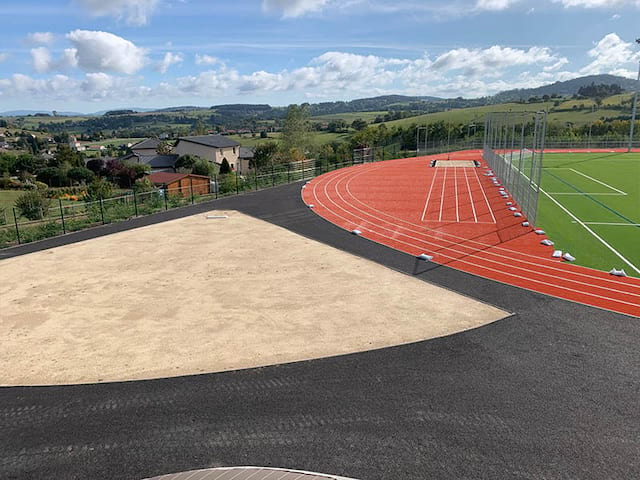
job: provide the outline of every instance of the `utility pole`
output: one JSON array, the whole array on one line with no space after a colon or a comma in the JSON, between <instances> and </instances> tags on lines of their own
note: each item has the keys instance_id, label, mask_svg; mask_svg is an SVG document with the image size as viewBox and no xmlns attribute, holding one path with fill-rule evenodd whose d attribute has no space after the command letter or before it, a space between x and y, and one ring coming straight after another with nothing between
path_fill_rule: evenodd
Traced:
<instances>
[{"instance_id":1,"label":"utility pole","mask_svg":"<svg viewBox=\"0 0 640 480\"><path fill-rule=\"evenodd\" d=\"M638 72L637 83L634 96L630 129L629 143L628 148L628 152L631 152L633 142L634 128L635 121L638 96L638 92L640 89L640 60L639 63L639 67ZM636 38L635 42L640 45L640 38Z\"/></svg>"}]
</instances>

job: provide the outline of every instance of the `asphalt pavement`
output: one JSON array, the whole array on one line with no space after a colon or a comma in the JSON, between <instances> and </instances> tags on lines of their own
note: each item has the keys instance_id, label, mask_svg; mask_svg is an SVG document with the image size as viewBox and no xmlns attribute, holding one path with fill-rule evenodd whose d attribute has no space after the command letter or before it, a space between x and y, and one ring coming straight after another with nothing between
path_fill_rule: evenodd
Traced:
<instances>
[{"instance_id":1,"label":"asphalt pavement","mask_svg":"<svg viewBox=\"0 0 640 480\"><path fill-rule=\"evenodd\" d=\"M0 479L138 479L185 470L238 465L272 466L327 473L366 480L399 479L640 479L640 320L572 303L476 277L441 266L419 263L412 257L345 232L316 216L301 202L298 183L84 231L3 251L2 258L215 209L235 209L394 269L497 306L513 313L505 320L447 337L357 354L239 371L145 381L89 385L0 388Z\"/></svg>"}]
</instances>

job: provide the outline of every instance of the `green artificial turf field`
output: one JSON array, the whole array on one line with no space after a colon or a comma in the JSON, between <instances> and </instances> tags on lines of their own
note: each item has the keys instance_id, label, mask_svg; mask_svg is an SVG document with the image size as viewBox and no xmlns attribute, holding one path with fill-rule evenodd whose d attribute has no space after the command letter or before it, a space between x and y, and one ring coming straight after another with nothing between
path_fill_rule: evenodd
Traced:
<instances>
[{"instance_id":1,"label":"green artificial turf field","mask_svg":"<svg viewBox=\"0 0 640 480\"><path fill-rule=\"evenodd\" d=\"M623 268L629 276L640 277L640 153L545 153L544 158L537 221L537 227L545 230L549 238L555 242L554 248L571 253L576 259L576 264L608 271L612 268Z\"/></svg>"}]
</instances>

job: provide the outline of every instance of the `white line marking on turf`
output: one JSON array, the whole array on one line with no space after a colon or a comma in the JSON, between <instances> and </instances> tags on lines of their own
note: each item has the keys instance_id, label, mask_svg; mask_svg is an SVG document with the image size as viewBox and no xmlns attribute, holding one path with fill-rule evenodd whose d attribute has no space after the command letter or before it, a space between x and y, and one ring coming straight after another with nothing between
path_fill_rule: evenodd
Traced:
<instances>
[{"instance_id":1,"label":"white line marking on turf","mask_svg":"<svg viewBox=\"0 0 640 480\"><path fill-rule=\"evenodd\" d=\"M584 222L585 225L598 225L619 226L631 226L640 227L640 223L628 223L620 222L622 223L601 222Z\"/></svg>"},{"instance_id":2,"label":"white line marking on turf","mask_svg":"<svg viewBox=\"0 0 640 480\"><path fill-rule=\"evenodd\" d=\"M447 172L448 168L444 167L444 176L443 180L441 198L440 202L439 221L442 221L442 215L444 202L445 186Z\"/></svg>"},{"instance_id":3,"label":"white line marking on turf","mask_svg":"<svg viewBox=\"0 0 640 480\"><path fill-rule=\"evenodd\" d=\"M583 173L572 168L570 168L570 170L582 176L602 185L608 188L617 192L622 195L626 195L628 194L624 192L601 181L594 178Z\"/></svg>"},{"instance_id":4,"label":"white line marking on turf","mask_svg":"<svg viewBox=\"0 0 640 480\"><path fill-rule=\"evenodd\" d=\"M592 196L625 196L628 194L624 193L601 193L583 192L585 193L579 192L550 192L548 193L554 195L577 196L583 196L587 195Z\"/></svg>"},{"instance_id":5,"label":"white line marking on turf","mask_svg":"<svg viewBox=\"0 0 640 480\"><path fill-rule=\"evenodd\" d=\"M432 191L438 171L438 169L434 169L435 171L433 176L432 181L428 194L427 198L425 202L425 206L422 214L421 221L424 221L424 217L425 217L428 206L431 196Z\"/></svg>"},{"instance_id":6,"label":"white line marking on turf","mask_svg":"<svg viewBox=\"0 0 640 480\"><path fill-rule=\"evenodd\" d=\"M465 178L469 195L470 200L473 214L475 223L478 223L478 221L474 204L471 190L467 173L468 173L468 169L464 168L465 174Z\"/></svg>"},{"instance_id":7,"label":"white line marking on turf","mask_svg":"<svg viewBox=\"0 0 640 480\"><path fill-rule=\"evenodd\" d=\"M474 172L479 185L480 185L482 194L486 203L492 218L493 222L493 223L497 223L496 219L494 215L487 197L483 186L478 175L477 170L478 169L474 169Z\"/></svg>"},{"instance_id":8,"label":"white line marking on turf","mask_svg":"<svg viewBox=\"0 0 640 480\"><path fill-rule=\"evenodd\" d=\"M610 250L637 273L640 274L640 269L639 269L616 250L603 239L599 236L583 222L578 218L559 202L544 190L540 188L540 192L544 194L573 219L590 233L606 247Z\"/></svg>"}]
</instances>

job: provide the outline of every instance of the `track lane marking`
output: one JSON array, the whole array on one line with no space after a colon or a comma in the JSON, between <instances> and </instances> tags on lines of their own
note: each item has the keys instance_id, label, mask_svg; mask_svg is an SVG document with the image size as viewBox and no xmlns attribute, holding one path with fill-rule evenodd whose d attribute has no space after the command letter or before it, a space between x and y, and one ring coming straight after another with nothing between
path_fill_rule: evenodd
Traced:
<instances>
[{"instance_id":1,"label":"track lane marking","mask_svg":"<svg viewBox=\"0 0 640 480\"><path fill-rule=\"evenodd\" d=\"M442 214L443 210L446 181L447 171L447 167L444 167L444 175L442 187L441 197L440 201L439 220L437 221L442 221Z\"/></svg>"},{"instance_id":2,"label":"track lane marking","mask_svg":"<svg viewBox=\"0 0 640 480\"><path fill-rule=\"evenodd\" d=\"M479 223L478 221L472 193L469 181L468 176L467 168L464 169L465 173L465 177L467 188L467 192L468 190L470 200L475 223Z\"/></svg>"},{"instance_id":3,"label":"track lane marking","mask_svg":"<svg viewBox=\"0 0 640 480\"><path fill-rule=\"evenodd\" d=\"M516 254L521 257L530 258L534 260L512 259L521 263L532 266L538 266L567 275L582 277L592 280L597 280L605 284L609 283L614 287L627 286L635 289L635 285L621 282L617 279L612 279L605 277L594 277L594 275L572 270L570 264L562 268L557 268L558 262L550 258L546 258L520 251L470 239L446 232L429 228L425 229L424 225L418 225L400 217L394 216L370 206L359 199L349 192L353 199L367 208L382 215L410 226L406 227L386 221L387 223L404 228L412 233L430 235L439 240L472 244L480 246L476 250L489 248L509 254ZM340 182L347 177L351 181L367 173L371 170L381 169L385 165L371 165L365 169L359 168L359 171L352 170L347 172L341 171L335 171L322 180L324 184L335 181L335 177L341 177ZM327 211L352 224L356 222L340 216L323 204ZM322 204L316 192L319 182L315 182L312 190L314 197ZM580 266L580 270L591 270L595 273L603 273L602 271ZM640 296L637 294L611 288L612 290L620 293ZM503 256L496 252L485 251L490 255L502 258ZM326 185L323 185L325 195L331 202L335 204L326 191ZM404 163L410 163L410 159L405 159ZM342 208L346 213L354 213ZM448 237L454 240L448 240L442 237ZM414 227L419 230L413 230L409 227ZM583 284L590 285L583 282L576 281ZM422 240L428 243L433 243L426 240Z\"/></svg>"},{"instance_id":4,"label":"track lane marking","mask_svg":"<svg viewBox=\"0 0 640 480\"><path fill-rule=\"evenodd\" d=\"M595 280L604 284L610 283L616 287L627 286L632 289L636 286L605 278L607 277L595 277L591 275L565 268L558 268L556 261L514 250L461 237L444 232L437 231L436 233L441 236L451 237L463 243L476 244L485 248L490 247L494 250L503 251L523 257L533 258L536 262L516 258L511 259L523 264L542 268L553 271L557 271L565 275L569 275L575 277L585 277L592 281ZM327 191L327 185L332 181L336 181L334 177L340 177L336 182L341 182L348 178L348 185L353 180L362 175L369 172L365 170L360 171L341 172L324 179L323 185L325 197L332 203L342 210L362 221L374 223L362 217L358 217L354 212L341 207L330 196ZM415 227L420 227L400 217L390 215L366 204L353 195L347 186L347 188L352 198L370 210L377 212L385 216ZM625 295L640 296L640 295L615 288L599 286L573 279L565 279L570 282L575 282L583 285L600 288L608 288L612 291ZM361 225L360 223L342 216L334 212L321 201L317 195L316 188L319 182L315 182L313 193L318 200L329 212L351 224ZM433 245L439 248L450 248L441 244L437 244L425 238L421 239L405 234L401 235ZM407 227L383 220L391 225L403 228L408 231L419 235L424 234L422 229L418 232ZM487 251L484 253L495 257L502 258L503 256L495 252ZM485 260L498 264L508 266L510 265L501 262L488 259ZM381 218L363 211L366 215L381 220ZM367 169L378 169L383 167L381 166L374 167L372 166ZM354 206L343 199L345 205ZM457 251L463 255L469 255L469 252L461 252ZM389 231L393 230L380 226L379 227ZM472 247L461 245L464 248L472 249ZM456 243L452 240L445 240L451 243ZM581 269L592 270L585 267L580 267ZM594 269L594 272L602 273L603 272ZM427 228L427 232L433 230ZM442 241L442 238L435 238ZM333 189L337 191L337 187ZM554 275L544 274L548 276ZM477 251L477 248L472 251Z\"/></svg>"},{"instance_id":5,"label":"track lane marking","mask_svg":"<svg viewBox=\"0 0 640 480\"><path fill-rule=\"evenodd\" d=\"M436 168L433 176L431 184L426 201L425 202L425 206L422 214L421 221L425 222L424 221L424 217L425 217L428 206L431 196L433 188L438 171L438 169Z\"/></svg>"},{"instance_id":6,"label":"track lane marking","mask_svg":"<svg viewBox=\"0 0 640 480\"><path fill-rule=\"evenodd\" d=\"M638 304L629 302L622 300L597 294L582 290L578 290L568 287L533 279L528 276L517 275L506 271L500 270L490 267L482 266L472 262L454 257L445 253L438 253L441 255L454 261L470 265L479 269L492 271L507 276L525 280L525 282L532 282L555 288L573 292L578 294L627 305L638 308ZM347 213L363 221L382 229L391 232L394 236L385 235L369 228L360 227L382 237L420 250L422 246L417 245L400 240L396 236L399 232L395 231L372 222L356 215L351 211L341 206L328 195L325 184L324 191L326 198L337 207ZM355 223L354 221L332 211L333 215L343 219L348 223ZM345 201L337 189L337 185L333 188L346 206L354 206ZM406 237L429 244L431 242L412 237L401 232L400 235ZM483 259L479 257L475 257L471 256L471 258L475 258L489 262L496 263L504 265L498 262L488 259ZM584 283L573 280L564 279L569 283ZM355 208L365 214L375 218L375 216L367 213L360 209ZM552 276L554 275L545 274L541 272L535 272L544 276ZM606 287L597 287L609 291L615 291ZM632 293L620 292L626 295L638 296ZM318 198L319 203L326 207L326 205ZM518 285L522 288L531 290L533 289ZM596 285L590 284L585 284L593 287ZM518 267L514 267L523 270L525 268ZM558 297L567 300L572 300L562 297ZM469 256L467 253L465 256Z\"/></svg>"},{"instance_id":7,"label":"track lane marking","mask_svg":"<svg viewBox=\"0 0 640 480\"><path fill-rule=\"evenodd\" d=\"M471 249L471 252L461 251L455 248L455 243L451 242L454 246L448 246L423 238L414 237L397 229L391 229L383 226L371 220L356 214L351 210L345 208L332 199L327 192L325 187L325 196L338 208L360 220L381 229L391 232L392 236L385 235L377 232L371 228L366 229L391 240L406 243L397 239L398 235L417 241L432 245L438 248L445 249L455 253L502 266L530 272L528 268L516 266L505 262L477 256L478 253L487 253L502 259L502 256L490 252L486 252L466 246L457 245L461 248ZM335 183L333 190L342 201L345 206L350 207L375 220L381 221L395 227L399 227L412 233L421 234L410 229L383 219L356 206L346 200L338 190L339 185L346 180L341 177ZM594 288L599 288L608 291L615 291L621 294L640 297L640 293L633 293L614 289L607 286L596 285L565 277L564 280L569 283L575 283ZM543 264L524 261L512 258L512 260L538 267L542 269L558 270L567 275L568 270L555 268ZM362 203L350 190L350 183L354 177L347 179L345 190L355 201ZM538 270L537 274L548 277L557 278L557 275L542 272ZM437 252L442 255L457 261L462 261L456 257ZM363 203L367 209L376 211L378 210ZM497 272L508 273L501 270L494 270ZM399 218L388 215L392 218L402 220ZM337 215L347 221L347 218ZM470 262L464 262L472 265L476 265ZM408 244L417 248L417 245ZM478 266L478 268L491 268ZM609 297L599 296L604 299ZM348 223L357 223L352 221Z\"/></svg>"}]
</instances>

